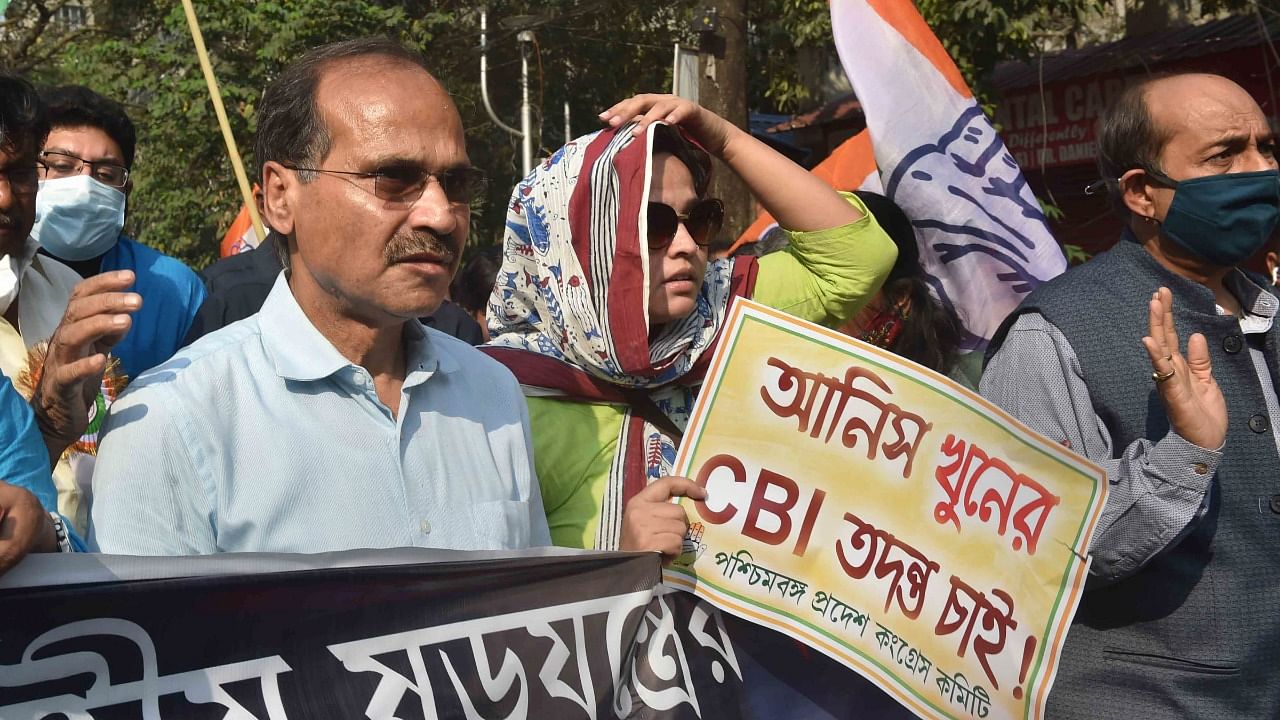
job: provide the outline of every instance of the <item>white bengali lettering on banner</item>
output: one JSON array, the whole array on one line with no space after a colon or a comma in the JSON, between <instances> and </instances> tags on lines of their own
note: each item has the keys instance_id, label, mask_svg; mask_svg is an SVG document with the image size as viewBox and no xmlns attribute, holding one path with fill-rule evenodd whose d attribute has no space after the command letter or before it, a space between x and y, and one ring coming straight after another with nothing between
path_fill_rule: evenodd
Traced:
<instances>
[{"instance_id":1,"label":"white bengali lettering on banner","mask_svg":"<svg viewBox=\"0 0 1280 720\"><path fill-rule=\"evenodd\" d=\"M528 679L535 676L549 695L572 703L588 718L597 718L596 685L587 651L594 641L588 634L587 619L603 617L614 713L624 718L640 707L663 712L685 704L702 715L689 658L709 656L711 677L717 684L742 675L731 642L716 612L700 601L691 609L687 627L680 628L680 614L673 610L669 596L640 592L483 618L331 645L327 647L350 673L374 672L380 677L364 713L371 720L394 720L407 696L416 696L425 718L438 715L436 692L425 658L433 652L440 659L455 697L468 717L481 717L477 705L502 703L511 719L527 716L532 698ZM550 646L539 660L515 651L498 639L501 634L514 632L550 641ZM378 657L407 655L409 672L407 676ZM491 648L503 648L497 668L490 663ZM697 655L685 651L686 636L697 642ZM467 679L475 677L483 697L471 697L476 689Z\"/></svg>"},{"instance_id":2,"label":"white bengali lettering on banner","mask_svg":"<svg viewBox=\"0 0 1280 720\"><path fill-rule=\"evenodd\" d=\"M468 640L481 676L481 684L490 701L505 697L515 688L520 695L515 702L520 706L527 706L527 676L520 658L510 651L505 652L503 662L496 674L490 673L482 637L520 629L536 637L544 637L550 623L595 615L607 615L609 630L618 629L618 634L609 631L608 639L611 657L622 640L621 630L626 617L649 602L653 593L647 590L627 594L475 619L331 645L327 647L350 673L373 672L381 676L364 713L371 720L393 720L398 717L397 709L409 693L418 697L424 716L435 717L436 709L434 691L423 655L424 648L435 648L451 641ZM439 652L455 690L465 706L474 707L448 653L457 651L440 647ZM548 653L536 675L558 675L566 660L567 647L562 644ZM412 677L407 677L374 657L399 653L407 654ZM555 691L563 694L567 688L556 685ZM621 665L619 661L614 667L615 672Z\"/></svg>"},{"instance_id":3,"label":"white bengali lettering on banner","mask_svg":"<svg viewBox=\"0 0 1280 720\"><path fill-rule=\"evenodd\" d=\"M636 631L634 644L628 666L618 664L626 657L621 652L627 643L614 641L623 639L624 628L613 624L616 616L610 616L611 627L608 633L610 659L615 678L622 677L619 671L625 668L626 680L615 686L613 710L620 717L630 717L638 700L646 707L660 711L671 710L683 704L688 704L699 717L703 715L689 661L677 623L677 613L671 608L672 594L659 594L647 608ZM699 648L710 650L714 655L710 664L711 676L716 683L723 683L729 678L728 671L740 680L742 676L731 642L718 613L713 607L699 600L691 612L687 630ZM714 618L715 636L708 628Z\"/></svg>"},{"instance_id":4,"label":"white bengali lettering on banner","mask_svg":"<svg viewBox=\"0 0 1280 720\"><path fill-rule=\"evenodd\" d=\"M6 720L35 719L61 715L74 720L93 720L92 710L128 703L140 703L143 720L160 720L160 697L180 694L193 704L215 703L225 709L224 720L288 720L278 686L278 677L292 669L279 655L167 675L158 675L156 650L150 635L137 623L117 618L99 618L68 623L46 632L31 642L17 665L0 665L0 688L21 688L68 679L80 675L90 675L93 681L83 695L63 693L59 695L0 706L0 717ZM36 658L54 645L70 640L99 638L112 637L127 640L136 647L141 659L142 677L135 681L113 684L109 660L101 654L82 650ZM245 707L224 689L226 685L248 680L258 680L266 715L259 715Z\"/></svg>"}]
</instances>

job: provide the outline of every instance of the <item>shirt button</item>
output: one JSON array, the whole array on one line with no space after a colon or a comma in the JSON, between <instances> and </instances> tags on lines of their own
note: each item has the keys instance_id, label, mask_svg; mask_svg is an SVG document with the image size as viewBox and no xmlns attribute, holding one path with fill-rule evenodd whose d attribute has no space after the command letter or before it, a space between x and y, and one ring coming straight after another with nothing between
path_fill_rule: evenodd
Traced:
<instances>
[{"instance_id":1,"label":"shirt button","mask_svg":"<svg viewBox=\"0 0 1280 720\"><path fill-rule=\"evenodd\" d=\"M1259 434L1267 432L1269 429L1269 422L1267 416L1262 414L1256 414L1249 418L1248 425L1249 429L1254 432Z\"/></svg>"},{"instance_id":2,"label":"shirt button","mask_svg":"<svg viewBox=\"0 0 1280 720\"><path fill-rule=\"evenodd\" d=\"M1195 473L1199 475L1203 475L1208 472L1208 468L1207 464L1203 463L1195 463L1192 467Z\"/></svg>"},{"instance_id":3,"label":"shirt button","mask_svg":"<svg viewBox=\"0 0 1280 720\"><path fill-rule=\"evenodd\" d=\"M1270 509L1274 512L1272 513L1280 514L1280 494L1271 496L1269 503Z\"/></svg>"},{"instance_id":4,"label":"shirt button","mask_svg":"<svg viewBox=\"0 0 1280 720\"><path fill-rule=\"evenodd\" d=\"M423 534L429 534L431 531L431 526L429 521L424 519L420 524L420 529Z\"/></svg>"},{"instance_id":5,"label":"shirt button","mask_svg":"<svg viewBox=\"0 0 1280 720\"><path fill-rule=\"evenodd\" d=\"M1240 352L1243 347L1243 338L1238 334L1232 334L1227 336L1223 340L1223 349L1230 354L1235 354Z\"/></svg>"}]
</instances>

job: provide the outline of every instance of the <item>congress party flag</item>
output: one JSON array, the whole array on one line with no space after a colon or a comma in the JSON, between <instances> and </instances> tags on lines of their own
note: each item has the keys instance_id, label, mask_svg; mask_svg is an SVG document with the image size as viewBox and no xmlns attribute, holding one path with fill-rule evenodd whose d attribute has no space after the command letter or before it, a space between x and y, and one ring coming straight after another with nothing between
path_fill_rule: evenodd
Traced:
<instances>
[{"instance_id":1,"label":"congress party flag","mask_svg":"<svg viewBox=\"0 0 1280 720\"><path fill-rule=\"evenodd\" d=\"M263 241L254 227L252 217L247 207L242 205L239 212L220 243L220 257L226 257L253 250ZM259 186L255 184L252 191L255 195L261 192Z\"/></svg>"},{"instance_id":2,"label":"congress party flag","mask_svg":"<svg viewBox=\"0 0 1280 720\"><path fill-rule=\"evenodd\" d=\"M982 349L1005 317L1032 289L1063 271L1067 264L1021 171L946 52L910 0L830 0L834 34L841 61L864 110L884 190L913 220L922 262L937 296L958 310L967 330L966 349Z\"/></svg>"}]
</instances>

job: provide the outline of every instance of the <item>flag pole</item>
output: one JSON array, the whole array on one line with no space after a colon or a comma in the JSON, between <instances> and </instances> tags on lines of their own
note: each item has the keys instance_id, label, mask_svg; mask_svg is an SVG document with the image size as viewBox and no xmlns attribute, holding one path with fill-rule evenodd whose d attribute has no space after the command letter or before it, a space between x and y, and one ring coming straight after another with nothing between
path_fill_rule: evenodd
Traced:
<instances>
[{"instance_id":1,"label":"flag pole","mask_svg":"<svg viewBox=\"0 0 1280 720\"><path fill-rule=\"evenodd\" d=\"M242 162L224 107L191 0L182 0L186 16L203 73L240 190L244 204L250 215L254 229L258 236L260 243L266 235Z\"/></svg>"}]
</instances>

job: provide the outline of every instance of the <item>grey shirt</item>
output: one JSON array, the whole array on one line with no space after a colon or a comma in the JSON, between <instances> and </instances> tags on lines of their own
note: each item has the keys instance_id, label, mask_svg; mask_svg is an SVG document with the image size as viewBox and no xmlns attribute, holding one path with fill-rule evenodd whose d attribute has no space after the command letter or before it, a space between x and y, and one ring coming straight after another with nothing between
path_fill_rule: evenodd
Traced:
<instances>
[{"instance_id":1,"label":"grey shirt","mask_svg":"<svg viewBox=\"0 0 1280 720\"><path fill-rule=\"evenodd\" d=\"M1152 559L1181 540L1205 512L1208 492L1225 447L1211 451L1194 445L1172 431L1159 440L1139 439L1117 452L1106 426L1094 411L1079 360L1064 335L1040 314L1027 312L1015 321L1003 345L991 359L980 381L980 393L1041 434L1092 460L1106 471L1110 492L1091 544L1091 584L1108 584L1134 574ZM1239 320L1272 417L1280 417L1280 407L1262 351L1262 338L1271 327L1278 306L1278 300L1237 271L1227 276L1226 285L1245 310ZM1280 448L1280 428L1273 429Z\"/></svg>"}]
</instances>

